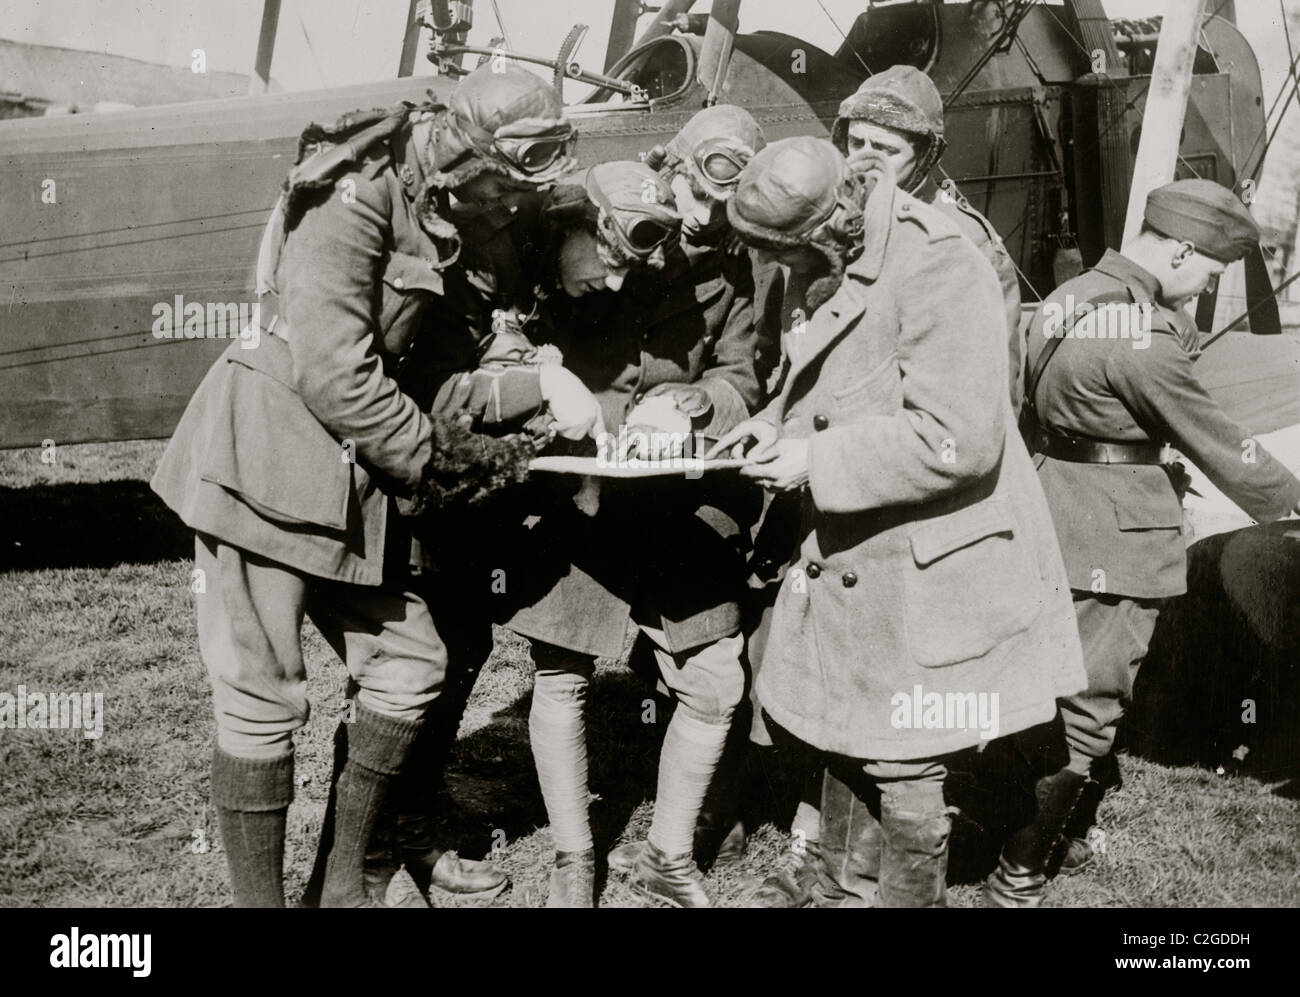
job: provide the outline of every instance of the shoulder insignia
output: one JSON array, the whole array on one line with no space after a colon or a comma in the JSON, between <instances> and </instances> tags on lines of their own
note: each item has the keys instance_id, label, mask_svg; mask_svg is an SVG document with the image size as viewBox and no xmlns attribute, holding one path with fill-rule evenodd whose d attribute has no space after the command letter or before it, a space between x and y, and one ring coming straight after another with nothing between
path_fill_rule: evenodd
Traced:
<instances>
[{"instance_id":1,"label":"shoulder insignia","mask_svg":"<svg viewBox=\"0 0 1300 997\"><path fill-rule=\"evenodd\" d=\"M894 216L898 221L914 223L926 233L932 243L933 242L962 235L955 222L948 218L939 210L908 195L899 196Z\"/></svg>"},{"instance_id":2,"label":"shoulder insignia","mask_svg":"<svg viewBox=\"0 0 1300 997\"><path fill-rule=\"evenodd\" d=\"M955 201L955 206L961 214L973 221L983 232L990 241L1000 245L1001 241L1000 237L986 217L972 206L963 195Z\"/></svg>"}]
</instances>

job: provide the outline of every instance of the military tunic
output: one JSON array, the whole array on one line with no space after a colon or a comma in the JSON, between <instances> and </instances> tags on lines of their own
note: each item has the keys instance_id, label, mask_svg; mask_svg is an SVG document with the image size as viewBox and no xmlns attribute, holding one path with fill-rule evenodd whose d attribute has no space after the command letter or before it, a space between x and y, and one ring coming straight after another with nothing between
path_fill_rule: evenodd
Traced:
<instances>
[{"instance_id":1,"label":"military tunic","mask_svg":"<svg viewBox=\"0 0 1300 997\"><path fill-rule=\"evenodd\" d=\"M1043 369L1033 399L1039 421L1046 430L1083 439L1131 444L1172 442L1225 493L1259 521L1282 518L1300 502L1300 482L1224 413L1199 383L1195 375L1196 330L1185 314L1160 304L1158 280L1123 255L1109 250L1093 269L1059 286L1036 312L1028 331L1026 370L1031 372L1051 336L1069 332ZM1092 760L1108 753L1164 601L1186 592L1186 560L1181 503L1169 474L1159 465L1080 463L1037 454L1034 458L1051 510L1074 597L1089 683L1086 692L1061 700L1072 769L1086 775ZM1132 308L1128 336L1120 335L1121 326L1100 322L1069 322L1101 306ZM1117 333L1084 339L1086 328ZM1139 325L1144 309L1149 309L1149 336Z\"/></svg>"},{"instance_id":2,"label":"military tunic","mask_svg":"<svg viewBox=\"0 0 1300 997\"><path fill-rule=\"evenodd\" d=\"M309 709L299 630L305 613L313 617L360 686L358 702L377 714L405 721L419 719L441 687L447 656L427 606L408 580L409 535L395 511L395 497L416 490L433 450L432 422L394 378L423 309L441 290L441 251L420 220L418 205L426 190L409 128L316 193L299 218L284 226L275 214L264 238L258 284L278 290L262 301L262 331L253 349L236 341L215 362L191 400L152 479L151 486L196 534L196 560L204 582L197 596L200 650L213 682L218 745L233 756L262 758L291 753L291 733L306 721Z\"/></svg>"},{"instance_id":3,"label":"military tunic","mask_svg":"<svg viewBox=\"0 0 1300 997\"><path fill-rule=\"evenodd\" d=\"M1038 416L1045 429L1089 439L1127 443L1173 443L1228 496L1255 518L1265 522L1285 516L1300 500L1300 482L1228 417L1197 380L1194 367L1196 335L1186 316L1159 304L1156 279L1117 252L1108 251L1093 269L1061 285L1036 312L1028 330L1027 370L1031 371L1049 337L1053 308L1113 303L1151 306L1149 346L1140 338L1066 338L1042 372L1035 399ZM1038 455L1039 475L1050 504L1072 589L1150 598L1177 596L1185 592L1186 559L1180 500L1167 473L1158 465L1076 463Z\"/></svg>"}]
</instances>

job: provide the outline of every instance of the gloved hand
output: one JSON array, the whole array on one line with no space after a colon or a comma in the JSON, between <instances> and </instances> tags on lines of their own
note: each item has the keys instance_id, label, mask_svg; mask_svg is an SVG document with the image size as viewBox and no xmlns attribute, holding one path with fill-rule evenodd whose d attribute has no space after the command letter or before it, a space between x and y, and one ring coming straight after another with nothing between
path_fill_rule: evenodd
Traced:
<instances>
[{"instance_id":1,"label":"gloved hand","mask_svg":"<svg viewBox=\"0 0 1300 997\"><path fill-rule=\"evenodd\" d=\"M553 428L558 435L570 440L580 440L586 437L597 438L605 431L600 407L597 400L576 375L564 367L553 364L544 364L539 369L540 388L542 396L547 403L554 421Z\"/></svg>"},{"instance_id":2,"label":"gloved hand","mask_svg":"<svg viewBox=\"0 0 1300 997\"><path fill-rule=\"evenodd\" d=\"M679 412L693 420L702 419L712 411L712 401L706 389L699 384L676 383L665 383L655 386L646 393L646 401L663 397L671 399Z\"/></svg>"},{"instance_id":3,"label":"gloved hand","mask_svg":"<svg viewBox=\"0 0 1300 997\"><path fill-rule=\"evenodd\" d=\"M691 417L681 412L671 395L663 394L653 397L647 397L630 411L626 419L627 431L623 438L621 458L652 459L669 459L681 456L692 427Z\"/></svg>"}]
</instances>

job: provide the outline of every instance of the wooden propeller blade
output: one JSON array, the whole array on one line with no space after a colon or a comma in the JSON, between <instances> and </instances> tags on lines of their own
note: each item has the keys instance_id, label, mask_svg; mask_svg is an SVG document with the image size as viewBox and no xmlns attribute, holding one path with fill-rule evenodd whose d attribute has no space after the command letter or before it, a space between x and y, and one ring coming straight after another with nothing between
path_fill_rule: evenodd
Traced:
<instances>
[{"instance_id":1,"label":"wooden propeller blade","mask_svg":"<svg viewBox=\"0 0 1300 997\"><path fill-rule=\"evenodd\" d=\"M1279 335L1282 331L1280 314L1271 278L1261 246L1257 245L1245 256L1247 308L1250 316L1250 333L1260 335Z\"/></svg>"}]
</instances>

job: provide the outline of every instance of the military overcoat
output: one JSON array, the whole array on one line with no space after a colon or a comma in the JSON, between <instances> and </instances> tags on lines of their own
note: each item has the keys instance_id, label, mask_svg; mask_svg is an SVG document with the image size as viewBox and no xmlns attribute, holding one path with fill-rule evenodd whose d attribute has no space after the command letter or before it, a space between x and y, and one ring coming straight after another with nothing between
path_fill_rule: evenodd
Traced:
<instances>
[{"instance_id":1,"label":"military overcoat","mask_svg":"<svg viewBox=\"0 0 1300 997\"><path fill-rule=\"evenodd\" d=\"M801 336L790 335L791 367L781 394L762 414L786 435L809 440L809 486L804 495L800 547L781 584L756 685L761 704L779 724L815 747L857 758L891 760L932 757L980 743L982 734L1007 734L1051 719L1057 697L1083 688L1084 675L1073 606L1045 499L1014 423L1007 394L1006 324L998 284L990 265L949 219L897 188L882 172L866 204L865 247L836 294L815 312ZM982 731L972 713L980 702L997 724Z\"/></svg>"}]
</instances>

